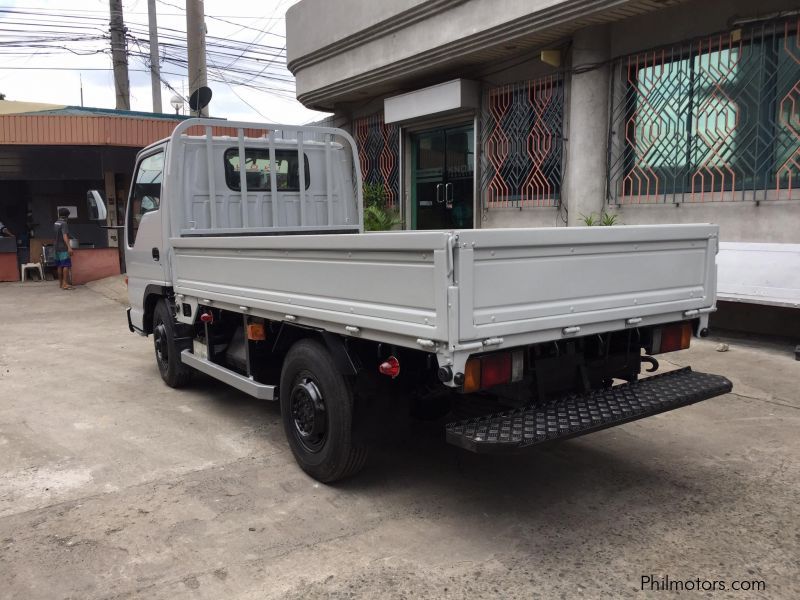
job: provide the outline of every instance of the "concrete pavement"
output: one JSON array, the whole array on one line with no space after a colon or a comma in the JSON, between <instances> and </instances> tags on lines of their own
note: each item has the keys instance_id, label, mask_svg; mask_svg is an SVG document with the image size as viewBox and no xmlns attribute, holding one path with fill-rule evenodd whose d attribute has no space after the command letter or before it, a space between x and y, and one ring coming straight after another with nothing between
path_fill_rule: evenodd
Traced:
<instances>
[{"instance_id":1,"label":"concrete pavement","mask_svg":"<svg viewBox=\"0 0 800 600\"><path fill-rule=\"evenodd\" d=\"M514 457L476 456L445 445L441 429L431 424L414 425L410 439L385 443L359 477L331 488L314 482L296 467L283 436L278 409L204 378L185 391L170 390L159 380L150 340L128 333L122 305L85 287L65 293L49 283L0 284L0 599L101 598L453 598L472 597L539 598L662 597L671 593L640 592L642 576L687 580L764 580L766 592L716 591L713 598L799 598L800 496L800 366L787 348L732 340L730 352L716 353L714 340L697 342L690 351L668 357L672 362L726 375L734 381L734 394ZM707 592L684 592L680 597L699 597Z\"/></svg>"}]
</instances>

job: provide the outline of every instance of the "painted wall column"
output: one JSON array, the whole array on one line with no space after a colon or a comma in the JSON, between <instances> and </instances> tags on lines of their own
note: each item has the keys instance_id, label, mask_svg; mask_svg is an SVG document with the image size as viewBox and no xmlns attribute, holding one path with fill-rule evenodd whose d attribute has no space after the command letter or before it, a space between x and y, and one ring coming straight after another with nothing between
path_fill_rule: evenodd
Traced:
<instances>
[{"instance_id":1,"label":"painted wall column","mask_svg":"<svg viewBox=\"0 0 800 600\"><path fill-rule=\"evenodd\" d=\"M610 77L610 66L604 62L610 58L609 29L606 25L579 30L573 37L571 69L580 69L602 64L583 73L572 73L570 82L567 121L567 159L564 187L569 226L584 225L581 215L600 214L605 208L607 158L608 104Z\"/></svg>"}]
</instances>

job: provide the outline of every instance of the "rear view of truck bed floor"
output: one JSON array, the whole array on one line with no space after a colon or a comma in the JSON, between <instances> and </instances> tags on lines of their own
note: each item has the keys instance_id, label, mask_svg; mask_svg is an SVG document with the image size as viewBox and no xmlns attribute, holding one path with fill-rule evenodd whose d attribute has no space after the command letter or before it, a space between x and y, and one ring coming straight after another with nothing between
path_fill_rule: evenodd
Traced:
<instances>
[{"instance_id":1,"label":"rear view of truck bed floor","mask_svg":"<svg viewBox=\"0 0 800 600\"><path fill-rule=\"evenodd\" d=\"M689 367L586 394L572 395L551 402L543 406L522 408L486 416L448 423L446 427L447 442L472 451L482 453L515 450L559 439L579 436L685 406L730 392L733 384L725 377L692 371Z\"/></svg>"}]
</instances>

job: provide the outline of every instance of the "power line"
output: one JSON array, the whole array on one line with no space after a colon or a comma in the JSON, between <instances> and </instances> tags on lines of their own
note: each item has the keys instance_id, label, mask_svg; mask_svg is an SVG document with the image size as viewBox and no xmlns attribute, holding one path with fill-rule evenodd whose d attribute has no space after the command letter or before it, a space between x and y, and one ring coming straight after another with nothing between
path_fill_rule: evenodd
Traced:
<instances>
[{"instance_id":1,"label":"power line","mask_svg":"<svg viewBox=\"0 0 800 600\"><path fill-rule=\"evenodd\" d=\"M58 12L106 15L107 19L107 11L103 10L58 8L54 10L52 6L27 6L23 7L11 6L0 6L0 10L7 10L12 11L20 8L34 10L46 10L48 11L57 10ZM220 18L239 19L252 20L252 16L232 15L215 15L214 18ZM185 16L185 13L168 13L160 12L159 15L164 16L171 16L180 17ZM147 12L138 12L125 10L125 15L147 15ZM279 20L284 20L285 17L270 17L270 19ZM170 5L183 10L183 8L175 5Z\"/></svg>"},{"instance_id":2,"label":"power line","mask_svg":"<svg viewBox=\"0 0 800 600\"><path fill-rule=\"evenodd\" d=\"M227 21L223 18L216 16L209 15L205 15L205 18L215 20L229 24L246 29L252 29L258 31L258 30L248 26L244 26L237 23L232 23L229 21ZM167 6L183 11L185 14L185 8L165 1L166 0L157 0L158 3ZM280 37L285 37L285 36L277 34L271 34Z\"/></svg>"},{"instance_id":3,"label":"power line","mask_svg":"<svg viewBox=\"0 0 800 600\"><path fill-rule=\"evenodd\" d=\"M217 71L219 75L234 95L250 108L256 112L260 116L267 121L276 122L277 120L271 118L265 115L258 109L252 105L239 94L231 83L227 82L222 74L216 66L212 64L212 68Z\"/></svg>"},{"instance_id":4,"label":"power line","mask_svg":"<svg viewBox=\"0 0 800 600\"><path fill-rule=\"evenodd\" d=\"M235 88L241 87L287 100L294 100L294 76L285 68L286 44L275 45L262 41L268 36L283 40L285 36L271 31L274 23L284 18L276 15L285 0L281 0L270 15L255 18L236 15L205 15L206 19L218 21L237 28L257 32L250 40L239 40L232 37L206 36L208 61L214 68L209 80L225 84L237 98L264 119L273 120L247 101ZM108 11L44 7L16 7L0 6L0 55L10 58L26 56L28 61L35 56L52 57L67 54L86 56L109 55ZM174 67L177 72L162 70L161 83L178 96L183 97L163 76L186 78L188 67L186 48L187 40L185 31L163 26L158 26L160 63ZM139 59L146 69L129 69L135 73L151 73L149 35L146 24L128 20L126 24L127 55L132 59ZM0 71L88 71L111 72L114 68L91 66L84 67L62 66L31 66L19 65L0 66ZM178 9L172 16L186 16L183 7L163 0L157 0L160 4ZM247 26L224 18L251 20ZM125 15L145 14L125 10Z\"/></svg>"}]
</instances>

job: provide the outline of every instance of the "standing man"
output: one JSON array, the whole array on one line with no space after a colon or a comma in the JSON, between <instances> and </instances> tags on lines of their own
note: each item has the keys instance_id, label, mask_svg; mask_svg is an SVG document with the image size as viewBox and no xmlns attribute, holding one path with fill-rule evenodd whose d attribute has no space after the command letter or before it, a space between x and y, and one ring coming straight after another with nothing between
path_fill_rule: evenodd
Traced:
<instances>
[{"instance_id":1,"label":"standing man","mask_svg":"<svg viewBox=\"0 0 800 600\"><path fill-rule=\"evenodd\" d=\"M56 262L58 269L58 276L61 289L68 290L75 289L70 283L71 277L71 258L73 254L73 250L70 244L69 231L67 220L70 214L69 209L62 207L58 211L59 218L54 224L55 242L54 246Z\"/></svg>"}]
</instances>

